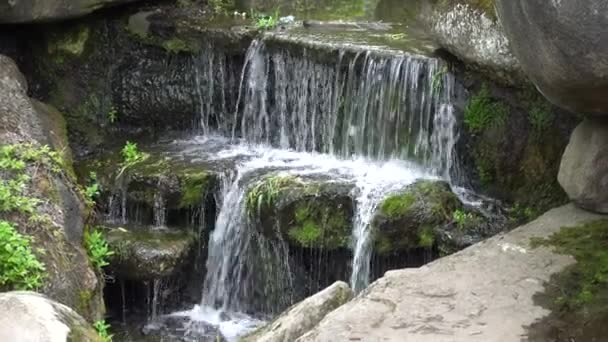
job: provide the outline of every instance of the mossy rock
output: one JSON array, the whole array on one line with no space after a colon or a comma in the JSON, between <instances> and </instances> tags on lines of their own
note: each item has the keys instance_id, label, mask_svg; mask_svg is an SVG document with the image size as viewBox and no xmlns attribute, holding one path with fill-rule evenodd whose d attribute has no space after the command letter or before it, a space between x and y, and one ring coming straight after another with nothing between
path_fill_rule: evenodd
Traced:
<instances>
[{"instance_id":1,"label":"mossy rock","mask_svg":"<svg viewBox=\"0 0 608 342\"><path fill-rule=\"evenodd\" d=\"M409 186L401 192L385 198L380 204L372 220L374 252L380 255L389 255L417 248L431 248L435 243L437 227L452 220L453 212L457 209L462 208L462 204L446 182L440 181L421 180Z\"/></svg>"},{"instance_id":2,"label":"mossy rock","mask_svg":"<svg viewBox=\"0 0 608 342\"><path fill-rule=\"evenodd\" d=\"M297 176L285 175L272 175L261 180L250 189L247 196L247 209L254 222L259 222L258 228L267 236L273 236L278 230L283 238L291 245L299 247L331 250L341 248L348 248L352 232L353 202L349 194L353 184L336 182L330 179L305 179Z\"/></svg>"},{"instance_id":3,"label":"mossy rock","mask_svg":"<svg viewBox=\"0 0 608 342\"><path fill-rule=\"evenodd\" d=\"M103 230L110 248L114 253L110 258L110 271L122 278L133 280L150 280L169 276L175 273L183 265L187 263L196 244L196 236L193 232L161 229L154 229L143 227L134 227L129 230L122 228L109 228Z\"/></svg>"}]
</instances>

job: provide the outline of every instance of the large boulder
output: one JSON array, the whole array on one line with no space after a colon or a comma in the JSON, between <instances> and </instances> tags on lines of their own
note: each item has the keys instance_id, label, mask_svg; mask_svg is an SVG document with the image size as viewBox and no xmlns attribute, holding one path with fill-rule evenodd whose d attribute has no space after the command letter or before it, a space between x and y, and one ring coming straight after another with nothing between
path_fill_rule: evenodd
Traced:
<instances>
[{"instance_id":1,"label":"large boulder","mask_svg":"<svg viewBox=\"0 0 608 342\"><path fill-rule=\"evenodd\" d=\"M346 283L339 281L320 292L304 300L288 309L272 322L262 327L241 339L241 342L289 342L294 341L317 325L326 315L350 300L353 296L353 293Z\"/></svg>"},{"instance_id":2,"label":"large boulder","mask_svg":"<svg viewBox=\"0 0 608 342\"><path fill-rule=\"evenodd\" d=\"M569 196L578 206L595 212L608 213L608 149L608 120L601 118L584 120L574 131L562 159L558 179L560 184Z\"/></svg>"},{"instance_id":3,"label":"large boulder","mask_svg":"<svg viewBox=\"0 0 608 342\"><path fill-rule=\"evenodd\" d=\"M608 2L601 0L567 0L557 1L535 0L497 0L498 14L512 46L513 51L525 72L549 100L558 105L575 112L594 113L608 113L608 47Z\"/></svg>"},{"instance_id":4,"label":"large boulder","mask_svg":"<svg viewBox=\"0 0 608 342\"><path fill-rule=\"evenodd\" d=\"M100 337L84 319L73 310L42 295L32 292L8 292L0 294L0 314L0 340L5 341L34 342L61 342L66 341L92 342L103 341Z\"/></svg>"},{"instance_id":5,"label":"large boulder","mask_svg":"<svg viewBox=\"0 0 608 342\"><path fill-rule=\"evenodd\" d=\"M0 23L22 23L52 21L66 19L85 15L104 7L117 5L132 2L138 0L2 0L0 3Z\"/></svg>"},{"instance_id":6,"label":"large boulder","mask_svg":"<svg viewBox=\"0 0 608 342\"><path fill-rule=\"evenodd\" d=\"M34 253L46 269L40 290L51 298L76 309L80 314L90 319L98 319L103 311L101 284L90 264L83 243L83 232L86 215L84 199L73 175L64 122L60 113L50 107L30 99L27 95L27 84L15 64L10 58L0 55L0 139L4 162L22 164L21 168L0 167L0 182L6 194L6 184L19 184L18 188L9 189L9 197L4 196L0 211L0 219L9 222L18 232L29 239Z\"/></svg>"}]
</instances>

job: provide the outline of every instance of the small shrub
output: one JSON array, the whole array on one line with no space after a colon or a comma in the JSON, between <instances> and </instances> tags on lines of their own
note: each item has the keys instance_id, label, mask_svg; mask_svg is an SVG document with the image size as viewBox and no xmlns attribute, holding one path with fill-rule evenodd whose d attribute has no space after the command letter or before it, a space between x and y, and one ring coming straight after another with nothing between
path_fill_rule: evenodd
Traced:
<instances>
[{"instance_id":1,"label":"small shrub","mask_svg":"<svg viewBox=\"0 0 608 342\"><path fill-rule=\"evenodd\" d=\"M99 185L97 179L97 175L95 172L91 171L89 175L89 184L85 187L84 192L85 197L88 203L92 205L95 203L95 199L99 194L100 193L99 189Z\"/></svg>"},{"instance_id":2,"label":"small shrub","mask_svg":"<svg viewBox=\"0 0 608 342\"><path fill-rule=\"evenodd\" d=\"M474 217L471 213L467 213L460 209L458 209L453 212L453 220L459 228L463 228L466 224L466 223L471 220L475 218Z\"/></svg>"},{"instance_id":3,"label":"small shrub","mask_svg":"<svg viewBox=\"0 0 608 342\"><path fill-rule=\"evenodd\" d=\"M109 264L108 258L115 253L109 249L108 244L100 230L95 230L91 231L87 230L84 236L85 242L85 246L90 260L92 264L97 270L101 272L103 268Z\"/></svg>"},{"instance_id":4,"label":"small shrub","mask_svg":"<svg viewBox=\"0 0 608 342\"><path fill-rule=\"evenodd\" d=\"M134 165L147 159L149 156L148 154L140 151L139 150L136 143L133 143L128 140L123 148L122 147L121 154L123 158L122 164L121 162L122 167L118 175L119 176L128 168Z\"/></svg>"},{"instance_id":5,"label":"small shrub","mask_svg":"<svg viewBox=\"0 0 608 342\"><path fill-rule=\"evenodd\" d=\"M111 326L103 320L97 320L93 325L98 334L103 342L112 342L113 335L112 334L111 335L109 330Z\"/></svg>"},{"instance_id":6,"label":"small shrub","mask_svg":"<svg viewBox=\"0 0 608 342\"><path fill-rule=\"evenodd\" d=\"M118 113L115 107L112 106L108 112L107 115L107 117L110 123L112 123L112 124L116 122L118 118Z\"/></svg>"},{"instance_id":7,"label":"small shrub","mask_svg":"<svg viewBox=\"0 0 608 342\"><path fill-rule=\"evenodd\" d=\"M8 221L0 221L0 290L35 290L42 286L42 282L46 274L44 265L35 257L32 251L29 238L20 234Z\"/></svg>"},{"instance_id":8,"label":"small shrub","mask_svg":"<svg viewBox=\"0 0 608 342\"><path fill-rule=\"evenodd\" d=\"M278 25L279 17L279 11L277 10L276 9L274 15L253 14L251 15L254 19L256 28L260 30L269 30L273 29Z\"/></svg>"},{"instance_id":9,"label":"small shrub","mask_svg":"<svg viewBox=\"0 0 608 342\"><path fill-rule=\"evenodd\" d=\"M488 87L484 84L478 93L471 97L465 109L465 115L464 120L465 124L470 131L474 133L478 133L492 126L498 127L505 124L509 113L509 109L504 103L492 100Z\"/></svg>"}]
</instances>

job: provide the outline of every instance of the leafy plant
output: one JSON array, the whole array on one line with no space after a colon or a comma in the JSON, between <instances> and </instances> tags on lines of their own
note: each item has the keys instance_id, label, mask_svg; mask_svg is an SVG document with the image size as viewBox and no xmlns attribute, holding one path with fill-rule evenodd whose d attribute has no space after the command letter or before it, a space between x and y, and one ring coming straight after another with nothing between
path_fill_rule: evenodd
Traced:
<instances>
[{"instance_id":1,"label":"leafy plant","mask_svg":"<svg viewBox=\"0 0 608 342\"><path fill-rule=\"evenodd\" d=\"M0 211L8 212L9 211L16 211L25 214L33 215L36 214L36 208L42 201L39 199L22 195L22 194L31 178L28 175L22 174L15 178L7 181L5 180L0 180Z\"/></svg>"},{"instance_id":2,"label":"leafy plant","mask_svg":"<svg viewBox=\"0 0 608 342\"><path fill-rule=\"evenodd\" d=\"M0 220L0 290L34 290L42 286L42 281L46 275L44 266L36 257L32 251L29 238L20 234L9 222Z\"/></svg>"},{"instance_id":3,"label":"leafy plant","mask_svg":"<svg viewBox=\"0 0 608 342\"><path fill-rule=\"evenodd\" d=\"M93 323L93 325L98 334L103 342L112 342L113 335L111 334L110 333L109 328L112 326L104 321L106 320L99 320Z\"/></svg>"},{"instance_id":4,"label":"leafy plant","mask_svg":"<svg viewBox=\"0 0 608 342\"><path fill-rule=\"evenodd\" d=\"M108 258L115 253L110 249L106 240L100 230L95 230L91 231L87 230L84 235L85 245L89 258L91 262L96 269L101 272L103 267L109 265Z\"/></svg>"},{"instance_id":5,"label":"leafy plant","mask_svg":"<svg viewBox=\"0 0 608 342\"><path fill-rule=\"evenodd\" d=\"M509 113L509 109L504 103L492 100L488 87L484 84L478 93L471 97L465 109L464 121L467 127L471 132L476 133L480 132L489 127L494 126L501 126L505 124Z\"/></svg>"},{"instance_id":6,"label":"leafy plant","mask_svg":"<svg viewBox=\"0 0 608 342\"><path fill-rule=\"evenodd\" d=\"M292 184L302 184L299 178L292 176L287 176L277 175L265 179L261 181L248 191L246 201L246 206L250 214L258 210L263 206L269 207L273 206L281 190L282 189Z\"/></svg>"},{"instance_id":7,"label":"leafy plant","mask_svg":"<svg viewBox=\"0 0 608 342\"><path fill-rule=\"evenodd\" d=\"M134 165L147 159L149 156L148 154L140 151L139 150L136 143L134 143L127 141L125 145L121 150L121 154L123 158L122 167L118 175L119 176L128 168Z\"/></svg>"},{"instance_id":8,"label":"leafy plant","mask_svg":"<svg viewBox=\"0 0 608 342\"><path fill-rule=\"evenodd\" d=\"M112 124L116 122L118 118L118 113L115 107L112 106L108 112L107 115L108 119Z\"/></svg>"},{"instance_id":9,"label":"leafy plant","mask_svg":"<svg viewBox=\"0 0 608 342\"><path fill-rule=\"evenodd\" d=\"M100 193L99 186L97 179L97 175L95 172L91 171L89 174L89 185L86 186L84 190L84 194L86 199L89 203L90 204L94 204L96 198L99 194Z\"/></svg>"},{"instance_id":10,"label":"leafy plant","mask_svg":"<svg viewBox=\"0 0 608 342\"><path fill-rule=\"evenodd\" d=\"M251 15L253 19L254 17L256 28L260 30L268 30L273 29L278 25L279 17L279 10L277 9L273 15L254 14L253 12Z\"/></svg>"},{"instance_id":11,"label":"leafy plant","mask_svg":"<svg viewBox=\"0 0 608 342\"><path fill-rule=\"evenodd\" d=\"M453 212L453 220L459 228L463 228L470 219L471 221L474 217L471 213L467 213L460 209L458 209Z\"/></svg>"}]
</instances>

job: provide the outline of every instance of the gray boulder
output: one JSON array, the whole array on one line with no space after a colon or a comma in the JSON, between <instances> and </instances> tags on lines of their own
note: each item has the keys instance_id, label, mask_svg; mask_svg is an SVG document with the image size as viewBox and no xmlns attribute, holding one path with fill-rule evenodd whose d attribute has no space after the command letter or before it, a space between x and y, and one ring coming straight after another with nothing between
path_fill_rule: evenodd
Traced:
<instances>
[{"instance_id":1,"label":"gray boulder","mask_svg":"<svg viewBox=\"0 0 608 342\"><path fill-rule=\"evenodd\" d=\"M497 0L497 10L503 26L510 41L513 51L525 72L547 98L555 104L574 112L593 113L608 113L608 33L608 2L601 0L564 0L558 1L536 0Z\"/></svg>"},{"instance_id":2,"label":"gray boulder","mask_svg":"<svg viewBox=\"0 0 608 342\"><path fill-rule=\"evenodd\" d=\"M104 7L128 3L137 0L0 0L0 23L18 23L39 22L52 21L72 18L82 16Z\"/></svg>"},{"instance_id":3,"label":"gray boulder","mask_svg":"<svg viewBox=\"0 0 608 342\"><path fill-rule=\"evenodd\" d=\"M42 295L32 292L7 292L0 294L0 314L0 341L33 342L49 342L72 341L86 342L101 341L99 336L86 321L73 310Z\"/></svg>"},{"instance_id":4,"label":"gray boulder","mask_svg":"<svg viewBox=\"0 0 608 342\"><path fill-rule=\"evenodd\" d=\"M558 181L573 202L582 208L601 213L608 213L608 149L608 120L602 118L586 119L574 131L562 159L558 176Z\"/></svg>"},{"instance_id":5,"label":"gray boulder","mask_svg":"<svg viewBox=\"0 0 608 342\"><path fill-rule=\"evenodd\" d=\"M354 294L345 282L338 281L322 291L304 300L288 309L272 322L265 326L242 338L240 342L290 342L295 340L313 328L329 313L350 300Z\"/></svg>"}]
</instances>

